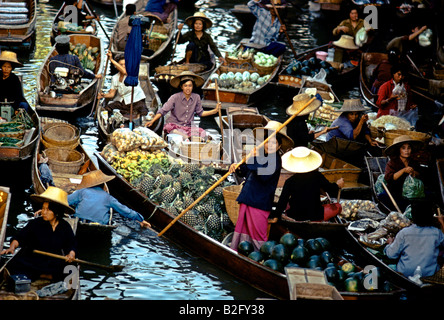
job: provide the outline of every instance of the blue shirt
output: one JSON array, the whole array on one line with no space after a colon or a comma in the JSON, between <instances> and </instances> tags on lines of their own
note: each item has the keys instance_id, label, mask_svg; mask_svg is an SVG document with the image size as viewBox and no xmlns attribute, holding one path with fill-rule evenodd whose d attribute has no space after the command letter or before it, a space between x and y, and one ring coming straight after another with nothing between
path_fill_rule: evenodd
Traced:
<instances>
[{"instance_id":1,"label":"blue shirt","mask_svg":"<svg viewBox=\"0 0 444 320\"><path fill-rule=\"evenodd\" d=\"M391 259L399 259L397 266L397 271L401 273L406 277L414 275L415 270L419 265L421 268L423 277L431 276L439 270L439 266L437 260L439 252L439 246L444 245L444 234L438 228L432 227L420 227L414 224L405 228L398 232L392 244L388 245L384 248L384 253Z\"/></svg>"},{"instance_id":2,"label":"blue shirt","mask_svg":"<svg viewBox=\"0 0 444 320\"><path fill-rule=\"evenodd\" d=\"M144 220L142 215L117 201L115 198L98 186L94 187L88 188L78 190L68 196L69 205L75 207L75 216L81 219L84 219L106 225L109 221L110 215L110 209L112 209L128 219L136 220L140 222Z\"/></svg>"},{"instance_id":3,"label":"blue shirt","mask_svg":"<svg viewBox=\"0 0 444 320\"><path fill-rule=\"evenodd\" d=\"M256 18L255 24L253 28L252 35L250 39L250 42L263 45L269 45L273 41L278 41L280 27L281 25L277 16L272 24L271 12L266 8L259 7L259 3L252 0L250 0L247 5L252 13Z\"/></svg>"},{"instance_id":4,"label":"blue shirt","mask_svg":"<svg viewBox=\"0 0 444 320\"><path fill-rule=\"evenodd\" d=\"M327 141L336 136L336 137L348 140L365 141L362 137L367 134L370 134L370 131L367 125L364 122L361 132L355 140L353 137L353 131L355 127L353 125L348 119L343 112L331 125L332 128L337 126L340 128L327 132ZM356 126L358 123L356 121Z\"/></svg>"},{"instance_id":5,"label":"blue shirt","mask_svg":"<svg viewBox=\"0 0 444 320\"><path fill-rule=\"evenodd\" d=\"M158 12L162 13L164 10L163 8L166 3L166 0L149 0L145 8L145 11L152 12ZM170 2L178 4L178 0L170 0Z\"/></svg>"}]
</instances>

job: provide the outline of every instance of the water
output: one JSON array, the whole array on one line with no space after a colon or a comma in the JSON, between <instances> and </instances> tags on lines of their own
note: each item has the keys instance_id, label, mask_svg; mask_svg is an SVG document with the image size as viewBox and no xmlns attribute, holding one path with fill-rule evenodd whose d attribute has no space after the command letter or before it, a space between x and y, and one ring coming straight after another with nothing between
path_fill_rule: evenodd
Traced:
<instances>
[{"instance_id":1,"label":"water","mask_svg":"<svg viewBox=\"0 0 444 320\"><path fill-rule=\"evenodd\" d=\"M82 279L81 283L82 299L93 300L113 299L121 300L229 300L267 298L267 295L254 289L202 259L187 252L164 238L159 238L152 230L141 230L137 223L114 217L119 226L108 239L80 244L79 258L101 264L121 264L126 266L122 272L112 274L97 270L82 268ZM38 2L38 9L36 45L32 53L19 53L19 59L25 66L14 71L23 75L24 92L31 106L34 105L37 76L40 66L50 49L49 39L53 17L61 5L62 1ZM13 164L6 174L2 173L0 185L12 186L12 202L8 224L7 240L32 217L34 211L28 197L33 193L31 178L31 160L18 164ZM251 35L243 33L242 25L229 11L238 1L215 1L205 0L196 3L213 22L212 34L221 52L233 49L240 40ZM323 30L331 30L329 24L308 12L296 9L287 28L288 32L297 53L323 44L330 40ZM271 118L280 121L285 120L285 109L291 102L291 97L283 96L273 90L271 95L267 93L265 102L258 106L259 110ZM82 129L81 141L90 155L103 146L92 118L77 118L73 121ZM101 18L101 22L109 36L116 20L113 9L94 5L96 12ZM180 23L194 13L194 8L182 8L179 13ZM336 94L358 96L358 94L357 83L346 91ZM185 45L178 45L176 52L176 60L183 56ZM107 42L104 31L99 27L99 36ZM293 56L290 48L285 55L287 60ZM104 85L109 85L109 77Z\"/></svg>"}]
</instances>

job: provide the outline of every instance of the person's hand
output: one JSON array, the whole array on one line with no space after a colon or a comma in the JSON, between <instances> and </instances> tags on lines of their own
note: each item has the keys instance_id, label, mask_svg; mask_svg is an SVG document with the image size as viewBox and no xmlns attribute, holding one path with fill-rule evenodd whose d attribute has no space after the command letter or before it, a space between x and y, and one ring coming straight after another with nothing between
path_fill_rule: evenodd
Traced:
<instances>
[{"instance_id":1,"label":"person's hand","mask_svg":"<svg viewBox=\"0 0 444 320\"><path fill-rule=\"evenodd\" d=\"M152 225L148 222L144 220L145 221L140 222L140 226L143 228L150 228L151 226Z\"/></svg>"},{"instance_id":2,"label":"person's hand","mask_svg":"<svg viewBox=\"0 0 444 320\"><path fill-rule=\"evenodd\" d=\"M349 32L349 28L347 26L343 26L339 28L341 29L340 30L346 33Z\"/></svg>"},{"instance_id":3,"label":"person's hand","mask_svg":"<svg viewBox=\"0 0 444 320\"><path fill-rule=\"evenodd\" d=\"M69 254L65 256L66 260L66 262L70 263L74 261L75 257L75 253L74 251L70 251L70 253Z\"/></svg>"},{"instance_id":4,"label":"person's hand","mask_svg":"<svg viewBox=\"0 0 444 320\"><path fill-rule=\"evenodd\" d=\"M222 57L222 56L217 59L223 64L227 64L227 63L224 57Z\"/></svg>"},{"instance_id":5,"label":"person's hand","mask_svg":"<svg viewBox=\"0 0 444 320\"><path fill-rule=\"evenodd\" d=\"M112 59L112 52L109 50L106 54L111 61Z\"/></svg>"},{"instance_id":6,"label":"person's hand","mask_svg":"<svg viewBox=\"0 0 444 320\"><path fill-rule=\"evenodd\" d=\"M218 112L222 109L222 105L221 102L218 102L216 105L215 111L216 110Z\"/></svg>"},{"instance_id":7,"label":"person's hand","mask_svg":"<svg viewBox=\"0 0 444 320\"><path fill-rule=\"evenodd\" d=\"M415 104L413 105L412 106L411 104L410 109L414 109L418 106Z\"/></svg>"},{"instance_id":8,"label":"person's hand","mask_svg":"<svg viewBox=\"0 0 444 320\"><path fill-rule=\"evenodd\" d=\"M232 163L234 164L231 164L228 171L230 172L228 173L233 173L237 170L236 169L237 164L236 163Z\"/></svg>"},{"instance_id":9,"label":"person's hand","mask_svg":"<svg viewBox=\"0 0 444 320\"><path fill-rule=\"evenodd\" d=\"M154 124L154 120L152 120L148 121L145 125L145 127L150 127Z\"/></svg>"},{"instance_id":10,"label":"person's hand","mask_svg":"<svg viewBox=\"0 0 444 320\"><path fill-rule=\"evenodd\" d=\"M390 234L387 238L387 239L386 243L389 244L393 243L394 239L395 238L391 235Z\"/></svg>"},{"instance_id":11,"label":"person's hand","mask_svg":"<svg viewBox=\"0 0 444 320\"><path fill-rule=\"evenodd\" d=\"M285 25L281 25L280 28L279 32L281 32L281 33L286 31L286 26Z\"/></svg>"},{"instance_id":12,"label":"person's hand","mask_svg":"<svg viewBox=\"0 0 444 320\"><path fill-rule=\"evenodd\" d=\"M413 174L414 173L414 169L412 167L408 166L403 169L405 173L409 174Z\"/></svg>"},{"instance_id":13,"label":"person's hand","mask_svg":"<svg viewBox=\"0 0 444 320\"><path fill-rule=\"evenodd\" d=\"M274 218L272 218L268 219L268 223L277 223L279 219L276 217Z\"/></svg>"},{"instance_id":14,"label":"person's hand","mask_svg":"<svg viewBox=\"0 0 444 320\"><path fill-rule=\"evenodd\" d=\"M95 77L97 79L101 79L102 78L102 74L96 74Z\"/></svg>"},{"instance_id":15,"label":"person's hand","mask_svg":"<svg viewBox=\"0 0 444 320\"><path fill-rule=\"evenodd\" d=\"M34 213L34 217L37 217L41 215L42 209L39 210Z\"/></svg>"},{"instance_id":16,"label":"person's hand","mask_svg":"<svg viewBox=\"0 0 444 320\"><path fill-rule=\"evenodd\" d=\"M375 140L371 139L369 142L370 145L375 147L379 146L379 143Z\"/></svg>"},{"instance_id":17,"label":"person's hand","mask_svg":"<svg viewBox=\"0 0 444 320\"><path fill-rule=\"evenodd\" d=\"M337 180L336 183L341 190L344 186L345 184L345 183L343 178L341 178Z\"/></svg>"},{"instance_id":18,"label":"person's hand","mask_svg":"<svg viewBox=\"0 0 444 320\"><path fill-rule=\"evenodd\" d=\"M103 92L99 92L97 96L98 100L99 99L105 98L105 94Z\"/></svg>"},{"instance_id":19,"label":"person's hand","mask_svg":"<svg viewBox=\"0 0 444 320\"><path fill-rule=\"evenodd\" d=\"M13 254L15 250L14 248L10 247L10 248L2 250L0 253L0 255L11 254Z\"/></svg>"},{"instance_id":20,"label":"person's hand","mask_svg":"<svg viewBox=\"0 0 444 320\"><path fill-rule=\"evenodd\" d=\"M180 31L183 29L184 23L180 23L180 25L179 23L177 27L178 29Z\"/></svg>"}]
</instances>

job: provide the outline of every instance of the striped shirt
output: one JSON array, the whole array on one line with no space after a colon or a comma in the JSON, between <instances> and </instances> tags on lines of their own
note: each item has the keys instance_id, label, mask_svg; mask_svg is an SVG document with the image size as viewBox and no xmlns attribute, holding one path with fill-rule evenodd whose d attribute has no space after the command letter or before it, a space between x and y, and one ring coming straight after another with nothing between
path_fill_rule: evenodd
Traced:
<instances>
[{"instance_id":1,"label":"striped shirt","mask_svg":"<svg viewBox=\"0 0 444 320\"><path fill-rule=\"evenodd\" d=\"M263 8L259 6L259 2L253 1L255 0L250 0L247 5L252 13L256 18L255 24L253 28L252 35L250 39L250 42L263 45L269 45L273 41L278 41L280 27L281 25L278 18L275 18L274 22L272 22L272 17L270 12L267 8Z\"/></svg>"}]
</instances>

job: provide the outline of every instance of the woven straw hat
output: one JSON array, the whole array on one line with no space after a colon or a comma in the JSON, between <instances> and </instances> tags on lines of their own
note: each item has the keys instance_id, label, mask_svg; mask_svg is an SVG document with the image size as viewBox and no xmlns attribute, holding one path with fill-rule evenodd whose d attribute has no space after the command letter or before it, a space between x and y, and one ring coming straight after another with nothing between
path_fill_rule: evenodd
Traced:
<instances>
[{"instance_id":1,"label":"woven straw hat","mask_svg":"<svg viewBox=\"0 0 444 320\"><path fill-rule=\"evenodd\" d=\"M94 171L84 174L81 183L77 186L76 190L97 186L107 182L115 178L115 176L110 176L106 175L100 170L94 170Z\"/></svg>"},{"instance_id":2,"label":"woven straw hat","mask_svg":"<svg viewBox=\"0 0 444 320\"><path fill-rule=\"evenodd\" d=\"M170 81L170 85L174 87L174 88L178 88L181 81L184 80L188 80L186 79L193 81L196 87L198 87L202 86L205 82L203 78L197 75L191 71L183 71L183 72L176 76L172 79Z\"/></svg>"},{"instance_id":3,"label":"woven straw hat","mask_svg":"<svg viewBox=\"0 0 444 320\"><path fill-rule=\"evenodd\" d=\"M195 12L193 16L187 17L185 20L185 24L186 24L191 28L193 28L194 21L197 19L203 20L206 26L206 29L210 28L212 25L212 21L202 12Z\"/></svg>"},{"instance_id":4,"label":"woven straw hat","mask_svg":"<svg viewBox=\"0 0 444 320\"><path fill-rule=\"evenodd\" d=\"M14 52L5 50L1 52L0 57L0 63L9 62L14 68L17 67L21 67L24 65L17 60L17 54Z\"/></svg>"},{"instance_id":5,"label":"woven straw hat","mask_svg":"<svg viewBox=\"0 0 444 320\"><path fill-rule=\"evenodd\" d=\"M423 142L419 140L416 140L407 135L402 135L397 137L393 140L393 144L388 147L384 150L384 154L387 156L395 156L399 153L399 149L403 144L408 143L411 147L413 152L417 151L423 144Z\"/></svg>"},{"instance_id":6,"label":"woven straw hat","mask_svg":"<svg viewBox=\"0 0 444 320\"><path fill-rule=\"evenodd\" d=\"M297 147L292 150L286 153L282 157L282 167L286 170L295 173L303 173L310 172L319 168L323 162L322 157L319 153L306 147Z\"/></svg>"},{"instance_id":7,"label":"woven straw hat","mask_svg":"<svg viewBox=\"0 0 444 320\"><path fill-rule=\"evenodd\" d=\"M276 121L270 120L265 127L261 127L255 128L253 130L254 138L263 140L266 138L264 132L266 130L275 131L283 124L281 123ZM287 135L287 129L285 125L277 134L282 138L282 142L281 149L285 152L290 149L293 148L294 144L293 140Z\"/></svg>"},{"instance_id":8,"label":"woven straw hat","mask_svg":"<svg viewBox=\"0 0 444 320\"><path fill-rule=\"evenodd\" d=\"M341 108L337 110L334 111L337 112L360 112L370 110L364 106L363 106L360 99L345 99L343 104Z\"/></svg>"},{"instance_id":9,"label":"woven straw hat","mask_svg":"<svg viewBox=\"0 0 444 320\"><path fill-rule=\"evenodd\" d=\"M353 50L359 49L359 47L355 44L354 39L352 36L348 35L341 35L340 39L336 41L333 42L333 45L344 49Z\"/></svg>"},{"instance_id":10,"label":"woven straw hat","mask_svg":"<svg viewBox=\"0 0 444 320\"><path fill-rule=\"evenodd\" d=\"M40 203L49 202L55 203L61 205L65 208L67 209L68 213L72 214L76 211L75 210L69 206L68 199L67 200L68 195L65 191L59 188L51 186L49 186L44 192L39 195L35 194L31 195L31 199L35 200L35 201Z\"/></svg>"},{"instance_id":11,"label":"woven straw hat","mask_svg":"<svg viewBox=\"0 0 444 320\"><path fill-rule=\"evenodd\" d=\"M310 101L312 97L308 94L307 93L303 93L297 95L293 97L293 104L289 106L286 110L287 115L293 115L299 110L306 104ZM298 116L303 116L315 111L322 105L322 101L316 99L308 105L303 111L298 114Z\"/></svg>"}]
</instances>

